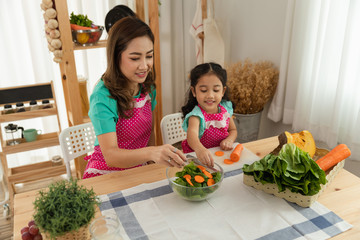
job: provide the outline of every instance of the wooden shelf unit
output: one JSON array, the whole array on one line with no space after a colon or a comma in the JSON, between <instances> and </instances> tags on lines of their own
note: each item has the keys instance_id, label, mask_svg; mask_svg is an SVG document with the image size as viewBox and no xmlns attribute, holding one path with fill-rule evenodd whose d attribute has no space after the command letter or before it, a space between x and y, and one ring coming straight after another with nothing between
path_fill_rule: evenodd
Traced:
<instances>
[{"instance_id":1,"label":"wooden shelf unit","mask_svg":"<svg viewBox=\"0 0 360 240\"><path fill-rule=\"evenodd\" d=\"M1 162L4 170L4 174L7 180L11 207L13 202L13 195L15 193L15 183L24 183L33 181L62 175L66 173L66 168L64 164L53 166L51 161L25 165L12 168L8 168L8 162L7 155L12 154L16 154L22 152L35 150L59 145L59 141L58 137L61 130L55 95L52 81L49 83L37 84L0 89L0 105L2 108L7 104L15 105L16 102L22 102L27 105L31 100L36 100L38 101L46 99L50 101L48 108L41 109L43 106L39 104L39 109L32 110L30 106L24 108L25 112L16 112L6 114L5 110L0 111L0 127L3 128L6 124L29 119L40 118L51 116L56 116L58 124L59 131L41 134L38 135L37 140L28 143L24 138L12 139L7 139L4 137L1 129L0 134L0 138L2 150L0 153ZM13 140L17 140L20 144L11 145L7 144Z\"/></svg>"},{"instance_id":2,"label":"wooden shelf unit","mask_svg":"<svg viewBox=\"0 0 360 240\"><path fill-rule=\"evenodd\" d=\"M62 49L63 53L62 60L59 64L60 69L68 120L70 126L78 125L90 121L90 119L85 115L88 113L83 113L81 107L81 98L79 88L79 82L77 78L76 65L74 55L74 50L83 50L99 48L106 48L106 40L101 40L96 44L92 46L81 46L74 44L72 38L67 1L61 0L53 0L57 13L57 19L59 23L60 38L62 43ZM156 145L162 144L162 141L160 129L160 122L162 118L161 74L160 61L159 21L158 0L148 0L148 7L149 25L153 32L155 37L154 55L156 76L157 97L157 106L154 112L153 111L155 122L155 139ZM83 156L75 159L76 176L81 179L87 163L83 160ZM145 20L145 7L144 0L136 0L136 13L140 19Z\"/></svg>"},{"instance_id":3,"label":"wooden shelf unit","mask_svg":"<svg viewBox=\"0 0 360 240\"><path fill-rule=\"evenodd\" d=\"M13 154L26 151L34 150L42 148L50 147L59 145L59 138L58 140L59 133L57 132L52 132L54 133L50 133L42 134L38 135L37 140L32 142L26 142L25 138L18 139L14 139L19 141L20 143L21 144L11 145L12 146L7 145L8 141L8 140L4 141L2 144L3 153L6 154Z\"/></svg>"},{"instance_id":4,"label":"wooden shelf unit","mask_svg":"<svg viewBox=\"0 0 360 240\"><path fill-rule=\"evenodd\" d=\"M22 112L10 114L4 114L4 111L1 112L0 117L0 122L9 122L23 120L34 118L50 116L51 115L57 115L57 108L51 104L52 105L51 108L41 109L35 110L31 110L30 112L30 107L25 107L26 112Z\"/></svg>"}]
</instances>

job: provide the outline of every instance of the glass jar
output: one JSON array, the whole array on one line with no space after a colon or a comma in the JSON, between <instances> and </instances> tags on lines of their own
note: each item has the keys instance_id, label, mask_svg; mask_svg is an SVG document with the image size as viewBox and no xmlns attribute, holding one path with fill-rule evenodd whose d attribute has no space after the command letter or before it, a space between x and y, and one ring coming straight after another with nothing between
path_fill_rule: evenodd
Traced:
<instances>
[{"instance_id":1,"label":"glass jar","mask_svg":"<svg viewBox=\"0 0 360 240\"><path fill-rule=\"evenodd\" d=\"M54 166L58 166L63 164L62 161L62 160L61 156L57 155L56 155L52 157L51 162L52 160L52 165Z\"/></svg>"},{"instance_id":2,"label":"glass jar","mask_svg":"<svg viewBox=\"0 0 360 240\"><path fill-rule=\"evenodd\" d=\"M8 114L15 113L15 110L13 109L11 104L8 104L4 105L4 114Z\"/></svg>"},{"instance_id":3,"label":"glass jar","mask_svg":"<svg viewBox=\"0 0 360 240\"><path fill-rule=\"evenodd\" d=\"M93 240L107 239L118 240L122 240L122 234L120 226L120 222L116 214L112 214L108 213L105 215L103 215L94 219L91 223L89 229L90 234Z\"/></svg>"},{"instance_id":4,"label":"glass jar","mask_svg":"<svg viewBox=\"0 0 360 240\"><path fill-rule=\"evenodd\" d=\"M51 108L51 106L50 101L46 99L47 100L42 100L42 105L41 109L44 109Z\"/></svg>"},{"instance_id":5,"label":"glass jar","mask_svg":"<svg viewBox=\"0 0 360 240\"><path fill-rule=\"evenodd\" d=\"M37 101L36 100L32 100L32 102L31 100L29 104L30 106L30 111L37 110L41 108L39 107L41 106L37 105Z\"/></svg>"},{"instance_id":6,"label":"glass jar","mask_svg":"<svg viewBox=\"0 0 360 240\"><path fill-rule=\"evenodd\" d=\"M25 112L26 111L23 103L21 102L17 103L16 104L16 112Z\"/></svg>"}]
</instances>

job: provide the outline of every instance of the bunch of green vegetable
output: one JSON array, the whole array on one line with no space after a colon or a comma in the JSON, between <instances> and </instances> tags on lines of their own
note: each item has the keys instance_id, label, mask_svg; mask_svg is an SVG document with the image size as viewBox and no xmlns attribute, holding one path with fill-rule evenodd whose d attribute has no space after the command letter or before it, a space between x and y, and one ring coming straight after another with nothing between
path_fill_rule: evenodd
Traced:
<instances>
[{"instance_id":1,"label":"bunch of green vegetable","mask_svg":"<svg viewBox=\"0 0 360 240\"><path fill-rule=\"evenodd\" d=\"M99 205L100 203L94 191L86 188L77 184L77 180L64 180L51 184L47 191L40 190L39 194L34 203L35 214L34 215L34 219L38 227L52 239L63 235L72 231L76 231L82 227L88 225L95 216L95 207Z\"/></svg>"},{"instance_id":2,"label":"bunch of green vegetable","mask_svg":"<svg viewBox=\"0 0 360 240\"><path fill-rule=\"evenodd\" d=\"M70 22L71 24L75 24L81 26L88 27L92 27L92 23L94 23L89 19L88 19L87 15L80 14L76 15L72 12L70 16Z\"/></svg>"},{"instance_id":3,"label":"bunch of green vegetable","mask_svg":"<svg viewBox=\"0 0 360 240\"><path fill-rule=\"evenodd\" d=\"M284 144L278 155L269 154L260 160L250 165L244 163L243 170L244 174L254 176L255 181L260 182L263 184L269 183L273 183L277 184L279 192L283 192L287 188L292 192L299 193L303 195L311 196L317 194L321 188L321 184L326 184L327 181L325 172L320 168L307 152L305 152L292 143Z\"/></svg>"},{"instance_id":4,"label":"bunch of green vegetable","mask_svg":"<svg viewBox=\"0 0 360 240\"><path fill-rule=\"evenodd\" d=\"M206 167L200 166L195 165L194 162L191 162L187 165L186 165L182 171L176 173L176 178L173 182L177 184L188 188L186 188L173 185L173 189L186 199L193 200L201 200L206 198L210 194L217 190L219 186L217 183L220 182L223 176L222 176L221 172L215 172L211 173L204 168Z\"/></svg>"}]
</instances>

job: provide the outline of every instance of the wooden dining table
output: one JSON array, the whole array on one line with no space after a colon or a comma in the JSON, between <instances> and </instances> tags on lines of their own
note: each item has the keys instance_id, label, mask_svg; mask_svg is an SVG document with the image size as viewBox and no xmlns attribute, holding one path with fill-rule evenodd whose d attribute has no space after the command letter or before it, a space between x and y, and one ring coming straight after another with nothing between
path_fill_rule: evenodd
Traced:
<instances>
[{"instance_id":1,"label":"wooden dining table","mask_svg":"<svg viewBox=\"0 0 360 240\"><path fill-rule=\"evenodd\" d=\"M353 225L353 228L332 238L333 239L360 239L360 178L342 168L338 174L328 186L318 199L319 202L349 223ZM166 167L158 164L152 164L124 171L112 173L105 175L78 181L87 188L92 188L99 195L107 194L136 186L143 183L149 183L158 181L166 178L165 171ZM34 190L28 192L16 194L14 198L14 222L13 226L14 236L13 240L21 240L21 235L20 230L31 220L34 212L33 203L39 190ZM271 152L279 144L277 137L272 137L242 144L248 149L258 156L262 157ZM98 216L102 213L98 210L96 214Z\"/></svg>"}]
</instances>

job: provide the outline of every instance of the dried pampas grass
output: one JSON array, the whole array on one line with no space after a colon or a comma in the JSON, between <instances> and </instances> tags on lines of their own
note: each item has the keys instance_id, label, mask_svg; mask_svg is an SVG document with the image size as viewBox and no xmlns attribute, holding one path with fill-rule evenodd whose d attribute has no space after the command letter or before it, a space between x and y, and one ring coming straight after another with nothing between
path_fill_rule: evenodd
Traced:
<instances>
[{"instance_id":1,"label":"dried pampas grass","mask_svg":"<svg viewBox=\"0 0 360 240\"><path fill-rule=\"evenodd\" d=\"M235 105L234 113L247 114L253 114L262 111L265 105L273 96L276 90L279 76L279 72L270 61L261 61L253 63L247 58L244 62L240 61L227 67L228 79L228 85L231 96L231 99Z\"/></svg>"}]
</instances>

